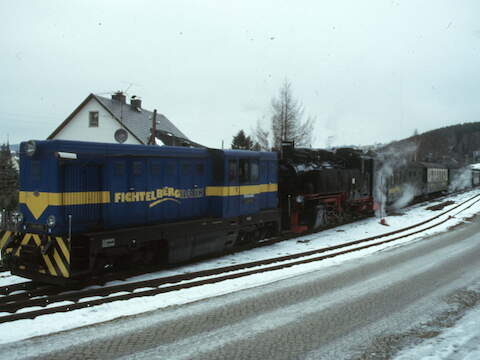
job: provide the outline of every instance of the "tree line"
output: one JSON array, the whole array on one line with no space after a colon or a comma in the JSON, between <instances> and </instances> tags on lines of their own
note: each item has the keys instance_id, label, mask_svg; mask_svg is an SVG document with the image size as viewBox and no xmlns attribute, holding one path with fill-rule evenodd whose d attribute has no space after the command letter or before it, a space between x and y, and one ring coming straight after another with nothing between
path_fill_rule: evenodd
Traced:
<instances>
[{"instance_id":1,"label":"tree line","mask_svg":"<svg viewBox=\"0 0 480 360\"><path fill-rule=\"evenodd\" d=\"M314 126L314 118L309 117L304 121L304 107L293 95L291 83L286 79L279 90L277 96L272 98L270 110L270 125L265 129L259 120L251 135L247 136L242 128L232 139L231 148L233 149L261 151L262 150L280 150L282 142L292 142L299 147L306 147L311 146Z\"/></svg>"},{"instance_id":2,"label":"tree line","mask_svg":"<svg viewBox=\"0 0 480 360\"><path fill-rule=\"evenodd\" d=\"M0 148L0 211L4 210L4 209L8 211L16 209L18 202L18 171L16 167L8 144L3 144Z\"/></svg>"}]
</instances>

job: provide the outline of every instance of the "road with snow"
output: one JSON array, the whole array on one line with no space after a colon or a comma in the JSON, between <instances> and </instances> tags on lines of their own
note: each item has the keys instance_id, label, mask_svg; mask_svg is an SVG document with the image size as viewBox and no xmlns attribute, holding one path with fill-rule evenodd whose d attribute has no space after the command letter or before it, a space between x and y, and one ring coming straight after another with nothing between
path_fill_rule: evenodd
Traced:
<instances>
[{"instance_id":1,"label":"road with snow","mask_svg":"<svg viewBox=\"0 0 480 360\"><path fill-rule=\"evenodd\" d=\"M401 246L391 247L364 257L353 258L343 263L263 285L191 303L171 306L147 313L40 337L0 346L0 357L10 358L79 359L121 358L128 359L329 359L354 358L365 359L390 358L397 349L405 349L400 358L410 358L420 340L436 336L444 330L445 323L452 325L468 307L480 300L480 219L447 233L410 242ZM474 341L477 334L469 334ZM468 354L476 349L470 348Z\"/></svg>"}]
</instances>

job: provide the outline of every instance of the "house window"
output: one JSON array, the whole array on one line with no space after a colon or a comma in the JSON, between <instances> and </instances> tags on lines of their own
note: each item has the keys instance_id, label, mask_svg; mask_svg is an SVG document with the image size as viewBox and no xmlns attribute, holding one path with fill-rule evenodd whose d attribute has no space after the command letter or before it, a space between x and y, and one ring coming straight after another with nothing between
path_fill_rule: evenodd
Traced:
<instances>
[{"instance_id":1,"label":"house window","mask_svg":"<svg viewBox=\"0 0 480 360\"><path fill-rule=\"evenodd\" d=\"M99 115L98 111L92 111L90 112L89 113L89 127L98 127L99 121Z\"/></svg>"}]
</instances>

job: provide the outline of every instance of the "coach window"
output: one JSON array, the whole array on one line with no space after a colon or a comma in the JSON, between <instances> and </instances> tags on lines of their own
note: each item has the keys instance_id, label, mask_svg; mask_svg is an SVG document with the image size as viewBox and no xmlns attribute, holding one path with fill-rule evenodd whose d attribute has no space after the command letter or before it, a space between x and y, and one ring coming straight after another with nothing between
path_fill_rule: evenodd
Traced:
<instances>
[{"instance_id":1,"label":"coach window","mask_svg":"<svg viewBox=\"0 0 480 360\"><path fill-rule=\"evenodd\" d=\"M250 162L251 181L254 182L258 182L259 176L259 168L257 159Z\"/></svg>"},{"instance_id":2,"label":"coach window","mask_svg":"<svg viewBox=\"0 0 480 360\"><path fill-rule=\"evenodd\" d=\"M228 178L230 182L235 181L237 178L237 161L235 160L229 160L228 165Z\"/></svg>"},{"instance_id":3,"label":"coach window","mask_svg":"<svg viewBox=\"0 0 480 360\"><path fill-rule=\"evenodd\" d=\"M250 164L248 159L240 159L239 162L239 179L240 183L245 183L249 182L250 176Z\"/></svg>"}]
</instances>

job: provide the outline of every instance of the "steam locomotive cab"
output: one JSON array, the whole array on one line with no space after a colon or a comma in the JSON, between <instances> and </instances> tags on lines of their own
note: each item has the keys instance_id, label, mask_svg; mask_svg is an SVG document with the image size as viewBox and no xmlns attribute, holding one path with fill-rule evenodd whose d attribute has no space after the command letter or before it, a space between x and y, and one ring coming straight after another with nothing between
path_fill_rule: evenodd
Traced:
<instances>
[{"instance_id":1,"label":"steam locomotive cab","mask_svg":"<svg viewBox=\"0 0 480 360\"><path fill-rule=\"evenodd\" d=\"M358 151L351 149L339 149L334 152L324 150L301 148L297 148L291 143L283 143L281 159L279 166L280 179L279 184L279 199L282 212L282 220L283 228L297 233L311 231L341 223L351 218L356 214L370 214L373 207L372 188L373 160L360 155Z\"/></svg>"}]
</instances>

